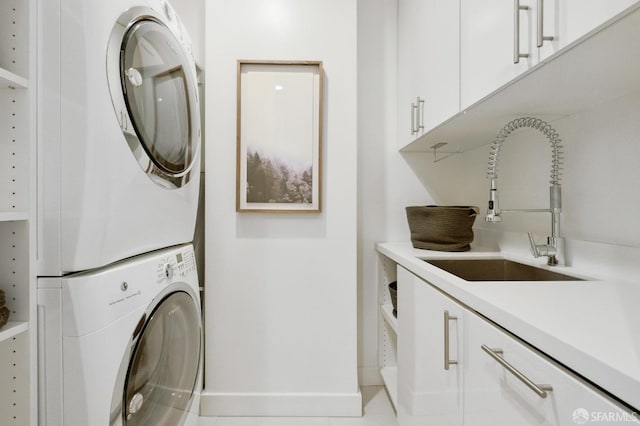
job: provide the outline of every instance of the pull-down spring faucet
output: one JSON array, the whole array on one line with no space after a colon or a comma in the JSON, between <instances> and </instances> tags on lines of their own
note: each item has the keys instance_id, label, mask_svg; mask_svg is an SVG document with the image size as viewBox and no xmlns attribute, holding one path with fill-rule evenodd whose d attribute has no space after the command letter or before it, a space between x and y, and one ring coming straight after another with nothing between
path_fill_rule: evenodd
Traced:
<instances>
[{"instance_id":1,"label":"pull-down spring faucet","mask_svg":"<svg viewBox=\"0 0 640 426\"><path fill-rule=\"evenodd\" d=\"M528 234L533 257L548 256L547 264L552 266L558 264L558 257L563 258L563 243L560 234L561 196L560 178L562 161L561 141L558 134L548 123L536 118L526 117L513 120L503 127L494 140L491 147L489 165L487 176L491 181L488 207L486 222L501 222L501 212L546 212L551 213L551 236L547 237L547 244L540 245L536 243L531 233ZM550 184L550 207L546 209L500 209L498 199L497 179L498 175L497 171L501 148L503 143L513 131L524 127L536 129L546 136L552 146L552 162Z\"/></svg>"}]
</instances>

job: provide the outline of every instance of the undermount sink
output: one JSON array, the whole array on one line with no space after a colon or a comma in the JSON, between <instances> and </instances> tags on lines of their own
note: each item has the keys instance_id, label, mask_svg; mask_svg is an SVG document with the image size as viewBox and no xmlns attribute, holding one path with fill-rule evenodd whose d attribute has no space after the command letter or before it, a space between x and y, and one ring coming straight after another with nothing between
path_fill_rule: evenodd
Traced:
<instances>
[{"instance_id":1,"label":"undermount sink","mask_svg":"<svg viewBox=\"0 0 640 426\"><path fill-rule=\"evenodd\" d=\"M423 259L424 261L467 281L580 281L583 279L536 267L505 259L499 258L493 258L491 259L439 259L435 260Z\"/></svg>"}]
</instances>

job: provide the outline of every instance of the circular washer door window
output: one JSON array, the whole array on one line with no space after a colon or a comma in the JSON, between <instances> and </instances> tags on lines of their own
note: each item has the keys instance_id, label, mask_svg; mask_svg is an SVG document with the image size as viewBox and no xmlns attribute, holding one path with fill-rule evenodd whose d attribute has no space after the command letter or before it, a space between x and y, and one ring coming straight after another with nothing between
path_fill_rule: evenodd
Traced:
<instances>
[{"instance_id":1,"label":"circular washer door window","mask_svg":"<svg viewBox=\"0 0 640 426\"><path fill-rule=\"evenodd\" d=\"M170 187L180 187L189 180L189 173L197 157L200 135L199 106L194 62L174 32L158 18L149 13L129 20L129 13L118 21L111 35L108 57L108 69L109 85L116 114L128 144L143 169L159 184Z\"/></svg>"},{"instance_id":2,"label":"circular washer door window","mask_svg":"<svg viewBox=\"0 0 640 426\"><path fill-rule=\"evenodd\" d=\"M192 297L184 291L177 291L164 298L151 313L142 329L132 352L125 380L122 405L123 425L181 425L191 405L199 372L201 347L200 322L199 312Z\"/></svg>"}]
</instances>

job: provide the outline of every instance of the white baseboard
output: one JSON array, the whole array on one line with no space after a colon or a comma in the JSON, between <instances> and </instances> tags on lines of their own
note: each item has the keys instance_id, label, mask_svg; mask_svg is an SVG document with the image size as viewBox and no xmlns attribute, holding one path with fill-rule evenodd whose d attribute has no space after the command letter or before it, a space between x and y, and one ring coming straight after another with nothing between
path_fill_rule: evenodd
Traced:
<instances>
[{"instance_id":1,"label":"white baseboard","mask_svg":"<svg viewBox=\"0 0 640 426\"><path fill-rule=\"evenodd\" d=\"M313 393L221 393L209 392L205 389L202 393L200 403L200 416L221 416L266 417L270 416L277 417L357 417L362 415L362 396L360 392L344 394L338 393L333 394Z\"/></svg>"},{"instance_id":2,"label":"white baseboard","mask_svg":"<svg viewBox=\"0 0 640 426\"><path fill-rule=\"evenodd\" d=\"M359 386L380 386L384 384L381 376L379 367L375 366L376 367L359 367L358 372Z\"/></svg>"}]
</instances>

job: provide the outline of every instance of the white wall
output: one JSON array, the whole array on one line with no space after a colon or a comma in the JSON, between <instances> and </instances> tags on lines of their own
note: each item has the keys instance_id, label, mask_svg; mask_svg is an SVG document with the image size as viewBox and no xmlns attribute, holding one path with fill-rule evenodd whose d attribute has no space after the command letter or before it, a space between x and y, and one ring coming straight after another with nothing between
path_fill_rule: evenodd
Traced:
<instances>
[{"instance_id":1,"label":"white wall","mask_svg":"<svg viewBox=\"0 0 640 426\"><path fill-rule=\"evenodd\" d=\"M638 116L640 109L640 93L632 94L550 123L558 132L562 140L564 155L562 179L562 234L568 239L640 248L640 228L636 222L640 204L640 193L636 188L640 180L640 123ZM549 203L549 180L551 160L551 151L548 141L536 130L522 129L504 142L499 169L500 202L502 208L547 208ZM488 198L488 181L485 176L490 151L488 145L434 164L426 161L413 167L424 176L427 191L449 194L443 201L450 203L466 203L478 205L485 211ZM549 214L504 213L502 222L498 224L485 223L480 217L476 224L476 228L494 231L523 232L532 231L545 237L550 231ZM458 169L462 173L450 173Z\"/></svg>"},{"instance_id":2,"label":"white wall","mask_svg":"<svg viewBox=\"0 0 640 426\"><path fill-rule=\"evenodd\" d=\"M201 410L204 415L318 415L327 416L360 415L361 403L357 380L356 207L357 140L356 117L356 0L302 0L238 1L211 0L206 2L206 103L207 137L206 212L205 381ZM323 212L319 214L275 214L235 213L236 141L236 75L238 59L322 60L324 69Z\"/></svg>"},{"instance_id":3,"label":"white wall","mask_svg":"<svg viewBox=\"0 0 640 426\"><path fill-rule=\"evenodd\" d=\"M405 157L398 152L396 131L397 61L397 0L367 0L358 2L358 230L359 312L359 355L360 381L362 385L380 384L377 355L378 296L375 242L408 240L408 232L404 207L408 205L433 203L432 198L408 165ZM420 159L426 156L419 154L413 157Z\"/></svg>"},{"instance_id":4,"label":"white wall","mask_svg":"<svg viewBox=\"0 0 640 426\"><path fill-rule=\"evenodd\" d=\"M640 111L640 93L632 93L610 102L598 105L551 123L563 141L564 161L562 177L562 234L567 240L566 254L568 264L594 276L607 276L634 281L640 271L640 228L637 224L637 212L640 208L640 193L636 188L640 180L640 122L637 118ZM549 177L551 158L551 150L545 138L534 130L524 129L516 133L504 143L499 172L500 203L502 208L546 208L549 202ZM488 197L488 181L485 176L490 149L488 145L434 164L428 161L416 161L412 169L421 175L427 192L447 194L441 201L450 204L472 204L480 206L484 214ZM504 213L502 222L497 224L487 223L479 216L475 226L478 243L498 244L500 249L520 255L529 257L529 244L525 232L532 231L540 242L550 233L550 219L547 213Z\"/></svg>"},{"instance_id":5,"label":"white wall","mask_svg":"<svg viewBox=\"0 0 640 426\"><path fill-rule=\"evenodd\" d=\"M488 145L434 164L431 154L399 154L396 143L396 0L357 1L357 55L355 51L355 1L207 1L208 141L207 165L217 172L208 175L208 232L207 333L205 412L216 415L230 409L247 414L260 402L269 410L288 411L278 406L287 396L324 393L354 392L353 365L355 335L353 314L355 247L354 191L356 155L354 60L357 56L357 165L358 362L361 384L381 383L377 371L377 325L378 319L375 241L409 241L404 206L432 203L486 206ZM327 115L325 139L325 212L316 217L237 215L234 210L235 184L235 60L240 59L323 59L327 86ZM563 234L575 242L568 247L570 262L599 271L626 275L637 270L640 227L633 221L640 208L640 193L635 188L640 180L639 95L632 95L552 123L563 139L566 159L563 180ZM550 150L545 140L533 131L521 131L505 143L500 170L501 201L504 208L547 205ZM512 214L499 224L486 224L480 216L475 224L478 244L489 232L506 247L528 253L525 231L533 231L541 238L548 234L549 215ZM582 241L605 243L585 246ZM621 269L611 266L626 262Z\"/></svg>"}]
</instances>

